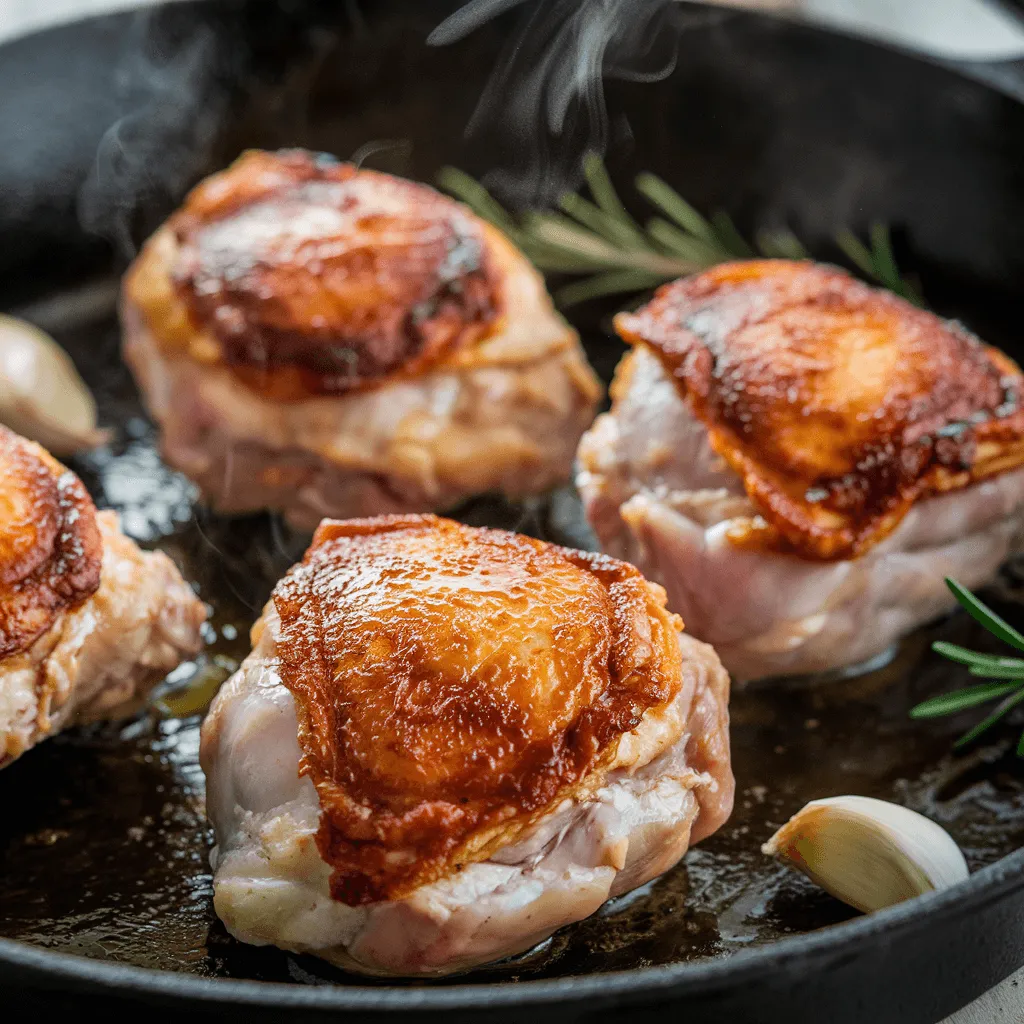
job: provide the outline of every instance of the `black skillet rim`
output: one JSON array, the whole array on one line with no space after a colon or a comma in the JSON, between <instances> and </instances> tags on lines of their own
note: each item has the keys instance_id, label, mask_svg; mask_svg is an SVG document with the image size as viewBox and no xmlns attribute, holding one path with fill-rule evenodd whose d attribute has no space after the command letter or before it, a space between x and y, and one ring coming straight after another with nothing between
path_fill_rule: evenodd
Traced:
<instances>
[{"instance_id":1,"label":"black skillet rim","mask_svg":"<svg viewBox=\"0 0 1024 1024\"><path fill-rule=\"evenodd\" d=\"M976 872L968 880L948 889L933 892L879 912L726 957L678 964L553 979L418 988L406 986L388 988L334 984L314 986L276 982L213 978L118 964L48 950L15 940L0 939L0 962L14 968L45 973L50 979L84 987L116 988L120 993L210 1004L317 1010L389 1011L395 1012L466 1010L485 1005L494 1008L582 1001L593 996L685 996L753 982L799 961L804 970L850 954L875 939L890 939L942 921L947 926L992 904L1024 886L1024 848Z\"/></svg>"},{"instance_id":2,"label":"black skillet rim","mask_svg":"<svg viewBox=\"0 0 1024 1024\"><path fill-rule=\"evenodd\" d=\"M216 1005L290 1009L411 1012L472 1010L482 1005L498 1008L574 1003L600 996L686 996L754 982L797 962L805 970L845 957L877 939L892 940L940 922L947 926L988 907L1024 887L1024 847L983 868L956 886L927 894L886 909L808 933L794 935L760 947L712 959L561 978L484 984L381 987L343 984L310 985L200 976L183 972L145 968L55 951L17 940L0 938L0 966L22 970L74 987L116 990L119 994ZM942 66L970 80L973 62L942 60L890 42L831 27L807 23L803 26L826 35L843 36L929 64ZM109 16L102 14L41 29L33 35ZM984 82L991 90L1019 99L996 83ZM1010 13L1021 15L1016 0L1010 6Z\"/></svg>"}]
</instances>

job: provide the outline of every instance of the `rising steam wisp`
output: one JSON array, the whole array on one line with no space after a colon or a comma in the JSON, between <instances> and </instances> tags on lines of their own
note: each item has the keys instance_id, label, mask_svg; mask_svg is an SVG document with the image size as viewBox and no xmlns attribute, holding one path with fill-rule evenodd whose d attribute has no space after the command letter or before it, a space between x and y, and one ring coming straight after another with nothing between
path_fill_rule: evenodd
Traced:
<instances>
[{"instance_id":1,"label":"rising steam wisp","mask_svg":"<svg viewBox=\"0 0 1024 1024\"><path fill-rule=\"evenodd\" d=\"M604 80L658 81L674 71L679 31L716 15L681 9L675 0L547 0L533 4L506 47L478 103L469 130L500 129L515 142L518 167L490 184L523 201L550 200L578 174L580 157L587 148L603 152L609 143L609 119L604 97ZM498 16L524 4L528 0L471 0L433 32L428 42L439 46L454 43Z\"/></svg>"}]
</instances>

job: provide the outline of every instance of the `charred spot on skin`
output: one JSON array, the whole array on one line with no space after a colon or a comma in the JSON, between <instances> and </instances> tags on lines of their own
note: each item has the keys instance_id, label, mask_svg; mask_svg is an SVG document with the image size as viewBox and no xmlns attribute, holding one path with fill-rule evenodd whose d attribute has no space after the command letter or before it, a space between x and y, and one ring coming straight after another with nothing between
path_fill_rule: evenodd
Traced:
<instances>
[{"instance_id":1,"label":"charred spot on skin","mask_svg":"<svg viewBox=\"0 0 1024 1024\"><path fill-rule=\"evenodd\" d=\"M340 345L330 345L315 351L311 357L312 368L326 374L335 374L340 372L346 375L355 377L357 373L359 358L358 354L352 347Z\"/></svg>"},{"instance_id":2,"label":"charred spot on skin","mask_svg":"<svg viewBox=\"0 0 1024 1024\"><path fill-rule=\"evenodd\" d=\"M938 437L934 446L935 459L938 464L948 469L964 472L970 470L974 464L976 451L976 443L972 434L965 433L949 437Z\"/></svg>"},{"instance_id":3,"label":"charred spot on skin","mask_svg":"<svg viewBox=\"0 0 1024 1024\"><path fill-rule=\"evenodd\" d=\"M436 298L419 303L413 307L410 316L411 321L414 326L418 327L433 318L437 313L439 304L437 299Z\"/></svg>"}]
</instances>

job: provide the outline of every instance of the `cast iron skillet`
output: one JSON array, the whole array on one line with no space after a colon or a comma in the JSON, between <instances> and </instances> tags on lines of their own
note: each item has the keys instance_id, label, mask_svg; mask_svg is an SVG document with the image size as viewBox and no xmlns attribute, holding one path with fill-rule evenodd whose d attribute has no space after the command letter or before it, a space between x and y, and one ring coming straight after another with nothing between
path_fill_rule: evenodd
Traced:
<instances>
[{"instance_id":1,"label":"cast iron skillet","mask_svg":"<svg viewBox=\"0 0 1024 1024\"><path fill-rule=\"evenodd\" d=\"M1009 727L962 757L948 754L962 722L909 723L906 710L923 696L962 684L961 674L927 649L937 636L985 648L988 639L959 615L909 637L887 667L856 677L737 692L732 705L738 804L732 822L665 877L520 958L464 977L420 984L366 982L305 958L235 944L212 915L201 777L195 759L198 719L142 718L125 726L76 731L44 744L0 774L0 979L7 1009L117 1009L299 1020L336 1012L357 1020L408 1012L424 1020L626 1020L642 1007L670 1008L687 1021L932 1022L1024 964L1024 783ZM245 632L274 581L305 544L269 516L224 521L197 506L187 482L160 464L152 431L118 355L113 296L123 260L199 176L230 161L245 146L305 145L429 181L448 162L479 175L501 169L506 199L557 188L591 134L581 128L560 141L511 130L499 104L475 136L464 136L476 101L524 12L514 11L446 50L427 48L425 36L455 5L453 0L245 3L203 1L58 28L0 48L0 308L21 312L54 332L72 353L118 436L109 448L73 462L100 504L119 508L130 534L170 551L214 608L207 655L178 674L215 683L245 651ZM963 321L1020 359L1019 288L1024 276L1024 105L1024 79L1015 67L944 69L877 46L767 18L666 4L657 38L678 41L677 70L662 81L618 80L608 84L609 163L624 190L641 168L663 174L701 209L727 208L745 231L786 223L822 258L839 258L829 239L841 225L862 231L876 218L895 226L901 264L918 274L932 308ZM960 841L975 872L968 884L862 919L759 855L758 845L805 800L839 791L897 798L940 819ZM516 506L483 499L458 510L461 517L586 545L575 496L567 489L549 499ZM622 350L607 328L611 301L572 312L593 361L607 379ZM1020 572L1010 565L988 596L1005 616L1020 622Z\"/></svg>"}]
</instances>

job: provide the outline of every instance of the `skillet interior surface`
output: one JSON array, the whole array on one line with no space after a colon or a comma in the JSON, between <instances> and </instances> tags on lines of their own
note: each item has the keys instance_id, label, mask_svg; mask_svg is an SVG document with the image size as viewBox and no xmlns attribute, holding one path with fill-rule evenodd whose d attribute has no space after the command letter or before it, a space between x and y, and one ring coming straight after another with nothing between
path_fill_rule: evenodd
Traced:
<instances>
[{"instance_id":1,"label":"skillet interior surface","mask_svg":"<svg viewBox=\"0 0 1024 1024\"><path fill-rule=\"evenodd\" d=\"M506 19L443 51L422 42L452 3L398 1L366 5L300 4L261 22L233 3L188 4L146 15L107 18L14 43L1 62L0 185L15 199L0 219L0 295L4 306L38 321L67 347L98 399L102 422L117 430L111 446L72 461L98 503L121 511L127 533L171 553L213 608L207 652L174 675L210 689L245 655L248 628L279 575L300 555L306 541L269 516L227 520L202 509L187 481L161 464L154 433L119 355L114 299L118 260L175 204L192 181L252 145L301 145L349 156L377 140L397 141L366 156L369 165L430 181L446 162L479 174L503 166L506 199L524 199L523 181L557 182L567 169L536 140L463 132L513 22ZM646 168L664 176L701 209L727 208L745 229L786 223L822 258L837 257L828 240L835 228L884 219L897 229L900 262L918 274L934 309L958 318L1021 360L1014 286L1024 269L1024 107L941 69L855 41L755 17L679 6L677 70L660 82L609 84L610 164L626 195L631 175ZM759 854L762 841L807 799L847 792L897 799L947 826L976 870L1024 844L1024 779L1009 727L960 757L948 751L969 718L912 723L906 712L925 696L963 685L962 672L928 650L934 638L994 651L986 633L959 614L908 637L888 665L855 677L740 689L731 703L738 802L731 821L669 874L521 957L444 984L567 976L718 957L847 920L852 912ZM229 937L213 915L196 716L176 719L150 714L126 725L74 730L42 745L0 774L0 936L102 960L207 976L372 985L305 957L241 945ZM460 518L584 546L592 543L569 489L517 506L484 498L457 510ZM595 303L570 313L606 381L622 350L608 328L615 303ZM987 596L1011 622L1024 623L1024 568L1010 565ZM32 103L60 102L73 132L30 122ZM101 243L80 228L80 219L116 244ZM579 132L565 143L580 152L588 137Z\"/></svg>"}]
</instances>

